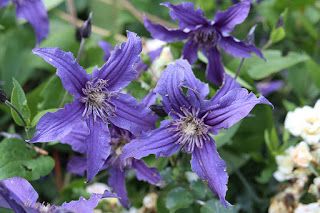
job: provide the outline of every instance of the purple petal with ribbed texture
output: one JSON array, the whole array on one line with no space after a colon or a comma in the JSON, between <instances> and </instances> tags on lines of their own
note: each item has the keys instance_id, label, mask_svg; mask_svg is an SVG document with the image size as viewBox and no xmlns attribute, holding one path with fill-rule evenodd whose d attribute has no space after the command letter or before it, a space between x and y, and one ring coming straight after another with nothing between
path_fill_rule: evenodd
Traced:
<instances>
[{"instance_id":1,"label":"purple petal with ribbed texture","mask_svg":"<svg viewBox=\"0 0 320 213\"><path fill-rule=\"evenodd\" d=\"M110 143L111 139L109 130L107 124L98 119L95 122L92 117L90 117L87 122L88 126L90 130L90 133L86 140L87 148L87 177L88 181L91 181L94 177L100 170L103 166L106 160L109 156L111 151L111 147Z\"/></svg>"},{"instance_id":2,"label":"purple petal with ribbed texture","mask_svg":"<svg viewBox=\"0 0 320 213\"><path fill-rule=\"evenodd\" d=\"M183 40L187 38L188 37L188 33L186 33L179 29L168 29L165 27L161 25L152 23L151 21L146 18L144 20L144 25L145 27L150 33L153 38L161 40L167 42L174 42Z\"/></svg>"},{"instance_id":3,"label":"purple petal with ribbed texture","mask_svg":"<svg viewBox=\"0 0 320 213\"><path fill-rule=\"evenodd\" d=\"M189 60L187 61L191 64L195 63L198 57L197 55L198 49L198 43L196 42L192 39L189 39L184 46L183 50L183 54L182 54L184 59Z\"/></svg>"},{"instance_id":4,"label":"purple petal with ribbed texture","mask_svg":"<svg viewBox=\"0 0 320 213\"><path fill-rule=\"evenodd\" d=\"M77 156L73 156L69 161L67 165L67 168L68 172L81 176L84 176L85 172L87 168L86 162L87 162L86 158Z\"/></svg>"},{"instance_id":5,"label":"purple petal with ribbed texture","mask_svg":"<svg viewBox=\"0 0 320 213\"><path fill-rule=\"evenodd\" d=\"M113 115L109 117L110 122L116 126L125 129L129 131L135 135L139 135L143 131L151 130L155 127L155 123L157 118L151 110L147 108L142 104L139 104L136 99L129 95L120 93L115 97L110 100L115 105L115 111Z\"/></svg>"},{"instance_id":6,"label":"purple petal with ribbed texture","mask_svg":"<svg viewBox=\"0 0 320 213\"><path fill-rule=\"evenodd\" d=\"M206 70L206 76L207 80L208 80L216 85L220 86L223 82L224 74L224 69L222 61L221 56L218 49L217 50L216 46L205 51L205 53L208 59L208 64Z\"/></svg>"},{"instance_id":7,"label":"purple petal with ribbed texture","mask_svg":"<svg viewBox=\"0 0 320 213\"><path fill-rule=\"evenodd\" d=\"M94 78L98 78L107 80L108 85L108 89L111 91L119 90L123 88L129 84L133 80L137 77L138 73L135 69L135 67L138 62L140 58L139 56L142 50L141 39L134 33L128 31L127 36L128 40L115 48L111 53L111 55L108 60L101 68L99 71L93 73Z\"/></svg>"},{"instance_id":8,"label":"purple petal with ribbed texture","mask_svg":"<svg viewBox=\"0 0 320 213\"><path fill-rule=\"evenodd\" d=\"M44 38L46 38L49 32L49 21L47 12L42 0L13 0L13 2L16 6L16 15L18 18L25 19L31 24L36 34L37 41L38 45Z\"/></svg>"},{"instance_id":9,"label":"purple petal with ribbed texture","mask_svg":"<svg viewBox=\"0 0 320 213\"><path fill-rule=\"evenodd\" d=\"M216 99L209 104L211 105L207 107L203 110L210 113L208 115L204 121L207 125L211 126L214 134L215 134L222 128L226 129L232 126L248 115L255 105L260 104L265 104L272 105L267 99L262 96L258 98L253 93L249 93L246 89L238 88L239 89L234 89L230 91L223 96L219 99Z\"/></svg>"},{"instance_id":10,"label":"purple petal with ribbed texture","mask_svg":"<svg viewBox=\"0 0 320 213\"><path fill-rule=\"evenodd\" d=\"M108 184L111 188L112 187L113 192L115 192L120 199L120 203L126 208L129 208L129 204L130 205L127 193L125 182L125 172L120 170L119 168L110 168L109 171L110 177L109 175Z\"/></svg>"},{"instance_id":11,"label":"purple petal with ribbed texture","mask_svg":"<svg viewBox=\"0 0 320 213\"><path fill-rule=\"evenodd\" d=\"M196 9L195 11L194 4L191 2L184 2L180 4L176 5L174 5L168 2L160 4L169 8L170 10L170 15L172 19L178 21L180 29L184 29L186 28L191 30L195 29L200 25L204 25L208 24L208 22L204 15L203 11L200 9Z\"/></svg>"},{"instance_id":12,"label":"purple petal with ribbed texture","mask_svg":"<svg viewBox=\"0 0 320 213\"><path fill-rule=\"evenodd\" d=\"M86 71L77 63L74 57L71 52L65 52L57 48L33 48L33 53L41 57L47 62L56 68L57 68L57 76L59 76L65 89L71 94L76 97L81 97L83 93L82 94L82 90L89 79L89 75L87 75Z\"/></svg>"},{"instance_id":13,"label":"purple petal with ribbed texture","mask_svg":"<svg viewBox=\"0 0 320 213\"><path fill-rule=\"evenodd\" d=\"M188 108L190 105L190 103L185 96L182 90L182 87L184 83L185 79L184 67L179 65L179 63L174 63L176 64L172 64L168 65L161 75L161 76L154 91L158 93L162 96L162 101L167 113L169 113L173 111L176 112L181 112L181 107ZM187 62L183 62L184 64Z\"/></svg>"},{"instance_id":14,"label":"purple petal with ribbed texture","mask_svg":"<svg viewBox=\"0 0 320 213\"><path fill-rule=\"evenodd\" d=\"M247 58L251 57L251 54L254 53L261 58L264 58L262 52L252 44L247 44L241 41L239 41L234 38L230 36L228 37L222 37L219 41L219 46L225 51L229 54L235 57L243 58Z\"/></svg>"},{"instance_id":15,"label":"purple petal with ribbed texture","mask_svg":"<svg viewBox=\"0 0 320 213\"><path fill-rule=\"evenodd\" d=\"M63 210L62 212L64 212L64 210L68 210L72 212L83 213L88 213L93 212L94 208L95 209L99 202L103 197L101 194L92 194L88 200L82 197L80 197L80 199L76 201L72 201L67 203L63 203L60 209L59 207L58 209ZM59 212L61 211L56 211Z\"/></svg>"},{"instance_id":16,"label":"purple petal with ribbed texture","mask_svg":"<svg viewBox=\"0 0 320 213\"><path fill-rule=\"evenodd\" d=\"M33 143L38 142L45 142L60 141L64 143L70 144L76 151L80 151L83 147L80 140L85 138L89 134L89 130L86 124L82 119L83 105L76 101L70 104L66 104L64 108L52 113L50 112L41 117L36 127L36 132L34 137L29 141ZM69 137L73 135L76 137Z\"/></svg>"},{"instance_id":17,"label":"purple petal with ribbed texture","mask_svg":"<svg viewBox=\"0 0 320 213\"><path fill-rule=\"evenodd\" d=\"M228 175L226 171L226 165L219 155L213 140L211 140L204 143L202 148L196 147L192 154L191 165L194 172L203 180L208 183L209 188L215 193L217 194L222 204L227 207L229 204L225 199L227 189Z\"/></svg>"},{"instance_id":18,"label":"purple petal with ribbed texture","mask_svg":"<svg viewBox=\"0 0 320 213\"><path fill-rule=\"evenodd\" d=\"M99 41L99 43L98 43L101 48L102 49L104 53L104 58L103 56L104 61L107 61L111 55L111 52L113 49L112 45L105 41Z\"/></svg>"},{"instance_id":19,"label":"purple petal with ribbed texture","mask_svg":"<svg viewBox=\"0 0 320 213\"><path fill-rule=\"evenodd\" d=\"M140 103L144 106L146 107L150 107L153 104L155 104L157 96L157 92L156 94L152 89L141 101Z\"/></svg>"},{"instance_id":20,"label":"purple petal with ribbed texture","mask_svg":"<svg viewBox=\"0 0 320 213\"><path fill-rule=\"evenodd\" d=\"M22 178L18 177L15 177L11 178L0 181L0 207L9 208L14 210L17 212L24 210L28 207L34 206L37 202L38 196L37 192L33 189L32 185L26 180Z\"/></svg>"},{"instance_id":21,"label":"purple petal with ribbed texture","mask_svg":"<svg viewBox=\"0 0 320 213\"><path fill-rule=\"evenodd\" d=\"M216 101L217 100L218 100L231 90L234 89L241 88L240 84L238 84L234 78L227 74L224 75L224 80L223 84L219 90L218 90L214 96L210 101L211 103Z\"/></svg>"},{"instance_id":22,"label":"purple petal with ribbed texture","mask_svg":"<svg viewBox=\"0 0 320 213\"><path fill-rule=\"evenodd\" d=\"M250 9L251 0L243 0L243 1L230 7L230 8L225 11L220 11L216 13L214 20L215 26L223 33L229 34L234 28L235 26L242 23L247 17L249 13Z\"/></svg>"},{"instance_id":23,"label":"purple petal with ribbed texture","mask_svg":"<svg viewBox=\"0 0 320 213\"><path fill-rule=\"evenodd\" d=\"M167 127L169 124L167 121L163 121L161 126L157 129L150 131L146 133L142 136L138 138L133 140L129 143L124 146L122 152L121 161L125 161L127 159L132 157L138 159L140 159L146 156L153 154L157 157L168 157L172 155L178 151L181 147L176 144L179 136L175 135L176 133Z\"/></svg>"},{"instance_id":24,"label":"purple petal with ribbed texture","mask_svg":"<svg viewBox=\"0 0 320 213\"><path fill-rule=\"evenodd\" d=\"M184 77L184 81L183 86L189 89L188 93L187 91L188 96L193 96L191 95L196 94L198 98L202 99L206 97L209 93L209 89L208 84L206 84L197 79L192 70L192 68L190 64L186 61L181 59L176 61L175 66L176 67L175 70L182 70L179 72L183 72Z\"/></svg>"},{"instance_id":25,"label":"purple petal with ribbed texture","mask_svg":"<svg viewBox=\"0 0 320 213\"><path fill-rule=\"evenodd\" d=\"M162 181L161 177L157 169L148 167L142 160L133 160L132 162L132 166L136 171L136 175L137 179L141 181L145 181L151 184L159 186L161 185L161 181Z\"/></svg>"},{"instance_id":26,"label":"purple petal with ribbed texture","mask_svg":"<svg viewBox=\"0 0 320 213\"><path fill-rule=\"evenodd\" d=\"M66 144L70 145L74 151L81 153L85 153L87 149L86 140L87 136L88 136L90 131L86 123L87 122L82 121L78 123L77 123L73 126L72 131L64 137L60 139L60 142Z\"/></svg>"}]
</instances>

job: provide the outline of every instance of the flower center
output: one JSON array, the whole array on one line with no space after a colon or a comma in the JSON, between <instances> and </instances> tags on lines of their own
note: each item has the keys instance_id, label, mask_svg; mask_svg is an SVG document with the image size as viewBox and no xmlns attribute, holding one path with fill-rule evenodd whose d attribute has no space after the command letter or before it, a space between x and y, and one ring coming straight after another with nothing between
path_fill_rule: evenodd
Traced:
<instances>
[{"instance_id":1,"label":"flower center","mask_svg":"<svg viewBox=\"0 0 320 213\"><path fill-rule=\"evenodd\" d=\"M182 145L184 151L189 152L187 153L193 152L195 145L199 148L201 148L202 147L204 142L210 140L210 136L208 135L209 127L209 126L205 124L203 120L208 115L205 115L200 118L198 117L199 111L192 108L193 109L189 110L184 108L180 110L182 110L182 114L177 114L180 118L172 122L173 131L175 131L179 134L179 138L176 143Z\"/></svg>"},{"instance_id":2,"label":"flower center","mask_svg":"<svg viewBox=\"0 0 320 213\"><path fill-rule=\"evenodd\" d=\"M101 118L104 122L107 122L108 118L114 111L114 107L110 102L111 97L115 95L116 93L108 91L107 87L107 81L102 79L98 79L97 81L88 81L85 86L82 90L84 96L82 97L81 97L80 101L85 104L85 109L82 115L82 116L88 118L91 114L96 122L97 117Z\"/></svg>"},{"instance_id":3,"label":"flower center","mask_svg":"<svg viewBox=\"0 0 320 213\"><path fill-rule=\"evenodd\" d=\"M193 38L195 42L202 44L211 44L215 45L217 42L219 38L219 36L215 29L209 28L201 28L193 34Z\"/></svg>"}]
</instances>

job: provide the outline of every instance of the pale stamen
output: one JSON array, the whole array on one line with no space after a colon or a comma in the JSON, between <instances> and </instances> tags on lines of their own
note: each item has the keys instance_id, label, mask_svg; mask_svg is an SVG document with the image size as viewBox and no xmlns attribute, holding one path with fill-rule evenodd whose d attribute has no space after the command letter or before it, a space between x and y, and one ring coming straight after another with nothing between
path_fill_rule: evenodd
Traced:
<instances>
[{"instance_id":1,"label":"pale stamen","mask_svg":"<svg viewBox=\"0 0 320 213\"><path fill-rule=\"evenodd\" d=\"M111 97L116 95L117 94L113 92L109 92L106 86L107 86L107 81L102 79L98 79L97 81L88 81L85 86L82 90L84 96L82 97L81 97L80 101L85 104L85 109L83 112L82 116L87 118L92 115L94 119L95 122L98 117L100 118L105 122L107 122L109 116L114 113L114 107L110 102Z\"/></svg>"}]
</instances>

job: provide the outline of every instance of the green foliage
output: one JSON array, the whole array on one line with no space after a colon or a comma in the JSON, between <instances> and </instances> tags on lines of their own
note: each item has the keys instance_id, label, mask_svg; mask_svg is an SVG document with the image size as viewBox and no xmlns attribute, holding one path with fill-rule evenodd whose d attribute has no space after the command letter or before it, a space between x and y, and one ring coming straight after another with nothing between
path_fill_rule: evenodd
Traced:
<instances>
[{"instance_id":1,"label":"green foliage","mask_svg":"<svg viewBox=\"0 0 320 213\"><path fill-rule=\"evenodd\" d=\"M54 162L52 158L48 156L39 156L31 147L26 145L24 141L16 139L4 139L0 144L0 180L8 178L17 176L25 178L28 180L36 180L43 176L48 175L54 167Z\"/></svg>"},{"instance_id":2,"label":"green foliage","mask_svg":"<svg viewBox=\"0 0 320 213\"><path fill-rule=\"evenodd\" d=\"M193 198L191 193L185 189L181 187L177 187L169 192L166 199L166 204L167 210L168 208L170 212L176 212L176 210L186 208L190 206L193 202Z\"/></svg>"},{"instance_id":3,"label":"green foliage","mask_svg":"<svg viewBox=\"0 0 320 213\"><path fill-rule=\"evenodd\" d=\"M27 100L25 94L18 81L14 79L13 80L13 88L11 96L11 102L18 110L21 114L23 119L21 119L15 110L11 109L11 113L14 120L18 125L23 126L27 125L27 127L30 123L30 117L31 115L30 110L28 106ZM23 120L27 123L25 125L23 121Z\"/></svg>"}]
</instances>

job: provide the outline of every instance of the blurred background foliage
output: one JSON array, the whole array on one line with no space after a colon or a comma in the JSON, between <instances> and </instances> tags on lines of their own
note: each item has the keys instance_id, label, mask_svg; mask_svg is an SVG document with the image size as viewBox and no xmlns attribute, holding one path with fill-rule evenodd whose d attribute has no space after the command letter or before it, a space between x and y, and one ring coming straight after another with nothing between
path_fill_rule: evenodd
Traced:
<instances>
[{"instance_id":1,"label":"blurred background foliage","mask_svg":"<svg viewBox=\"0 0 320 213\"><path fill-rule=\"evenodd\" d=\"M262 60L255 56L245 61L241 71L240 78L242 85L258 93L256 83L283 80L285 85L267 98L274 104L275 110L262 106L256 107L251 116L245 119L239 124L215 137L222 157L226 160L230 177L227 198L234 206L228 209L222 208L214 196L201 181L188 180L190 168L188 155L179 154L169 159L155 159L151 157L146 158L148 164L155 166L161 171L167 185L162 190L137 181L133 178L134 174L129 173L128 190L133 206L138 207L142 206L142 200L147 193L154 192L158 193L157 212L266 212L272 195L278 190L278 186L272 175L276 168L274 156L282 152L288 145L296 142L291 139L283 128L283 120L287 112L297 106L313 105L319 97L320 85L320 42L319 38L320 18L320 0L258 0L254 2L248 19L233 32L238 38L245 39L251 27L257 24L255 39L256 45L263 50L266 60ZM0 11L0 85L16 104L22 107L30 132L25 133L17 116L13 113L13 120L8 109L4 105L0 105L0 132L21 135L25 138L29 138L38 120L45 112L55 110L64 103L70 101L70 97L66 96L59 79L55 75L55 70L39 58L33 55L31 51L35 44L35 36L30 26L23 21L16 20L13 5ZM50 16L50 33L48 38L41 43L41 47L58 47L76 54L79 46L75 36L75 29L74 25L87 18L89 13L93 12L93 33L86 43L84 53L80 63L83 67L90 68L103 65L103 53L97 43L102 39L114 45L124 40L126 30L134 31L146 41L151 38L141 22L143 14L174 28L177 24L170 21L167 8L158 5L163 1L155 0L75 0L75 9L78 20L74 20L65 0L44 0ZM41 201L59 203L87 195L85 180L66 173L66 164L72 153L70 147L55 142L43 147L50 155L44 157L20 140L10 141L4 139L0 144L0 177L19 175L33 181L44 175L49 175L32 182L41 196ZM128 91L138 98L142 98L155 84L150 73L146 71L140 79L129 86ZM212 18L216 11L225 9L236 1L202 0L193 0L195 4L203 9L208 17ZM231 74L237 70L241 60L224 55L224 64ZM202 57L193 68L198 77L205 81L203 71L205 67L206 59ZM173 56L179 59L182 46L180 42L170 45ZM106 183L108 174L101 172L94 181ZM117 212L121 209L109 204L100 208L110 211ZM172 3L183 2L179 0L171 0ZM216 88L212 84L213 94Z\"/></svg>"}]
</instances>

